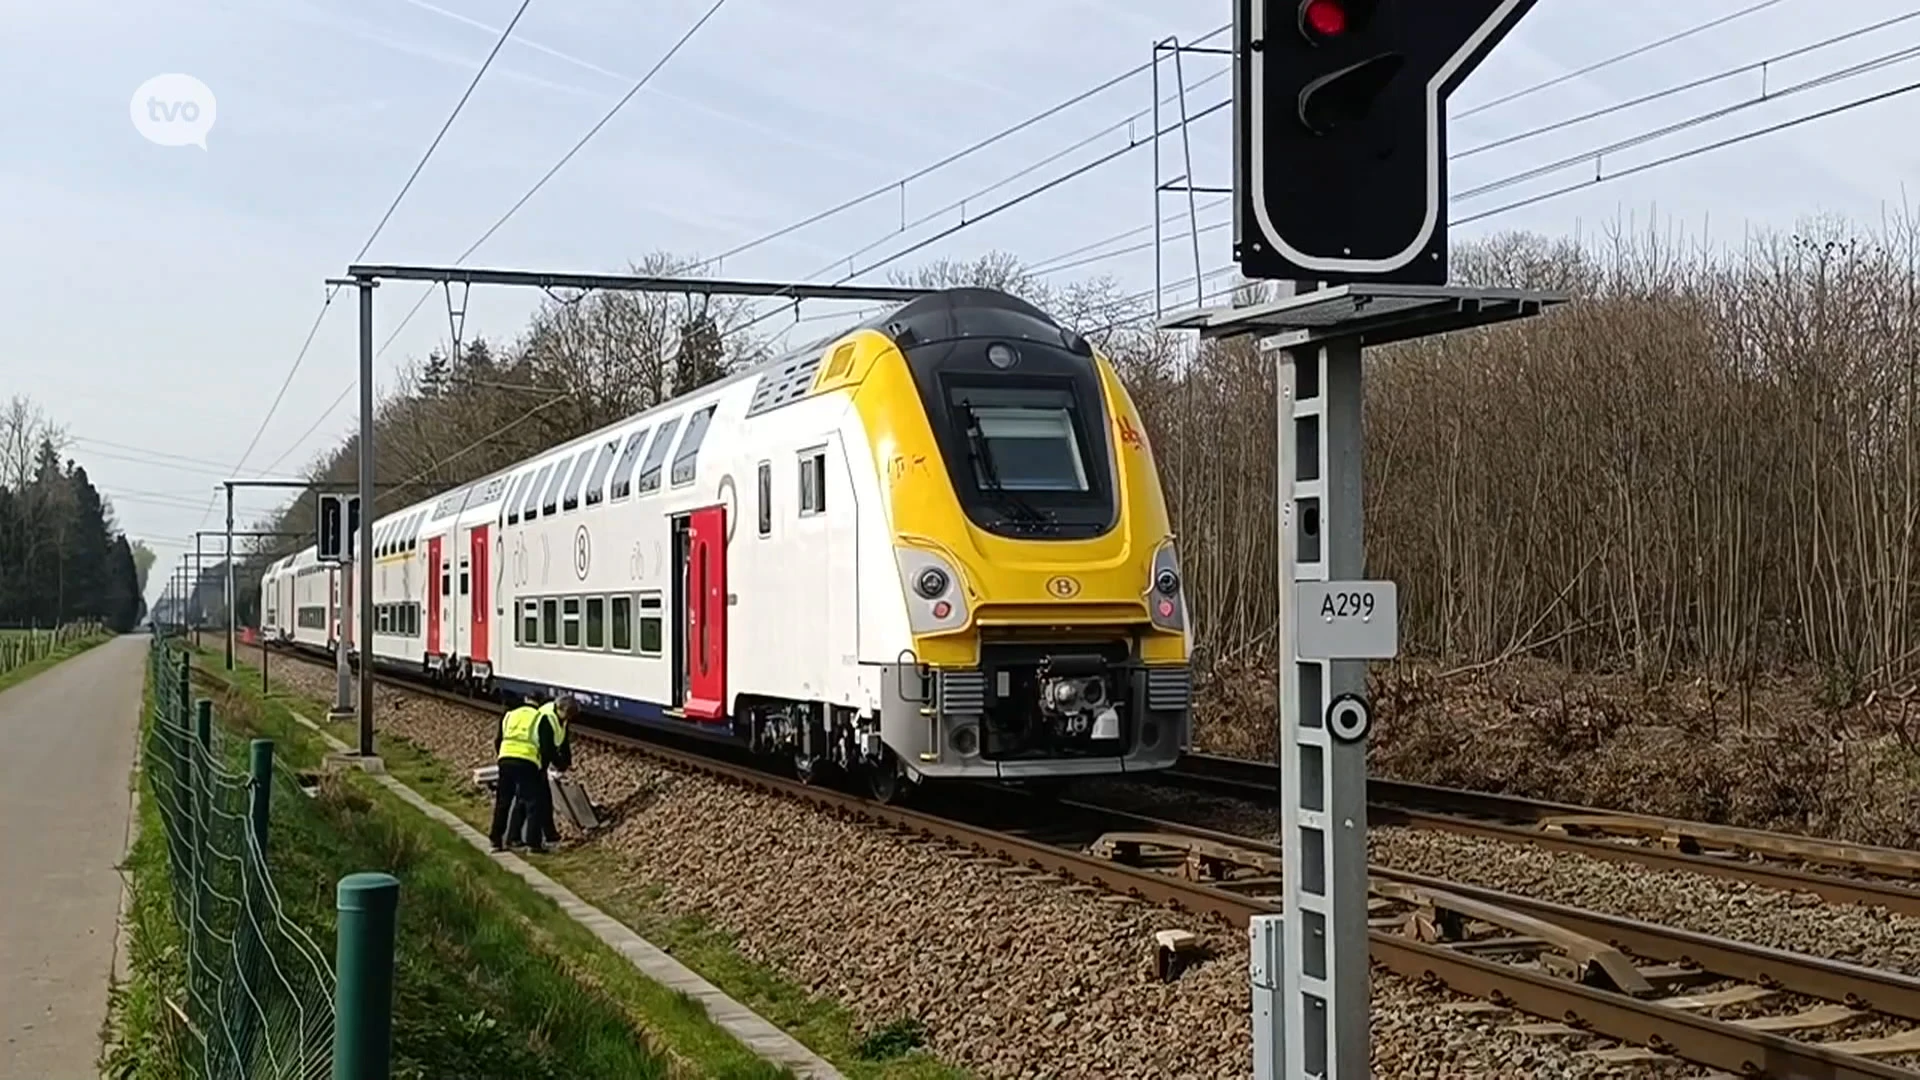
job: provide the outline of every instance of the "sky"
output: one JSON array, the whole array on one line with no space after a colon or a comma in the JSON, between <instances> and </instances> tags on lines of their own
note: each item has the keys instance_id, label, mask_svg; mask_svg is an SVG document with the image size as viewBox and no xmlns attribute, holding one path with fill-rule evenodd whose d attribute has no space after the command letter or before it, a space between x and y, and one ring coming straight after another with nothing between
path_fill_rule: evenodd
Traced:
<instances>
[{"instance_id":1,"label":"sky","mask_svg":"<svg viewBox=\"0 0 1920 1080\"><path fill-rule=\"evenodd\" d=\"M0 393L28 395L69 433L73 455L114 504L122 528L161 552L148 600L197 530L221 526L215 485L229 475L292 477L355 423L357 330L351 293L324 306L325 282L353 261L519 6L520 0L0 0L0 65L14 88L0 124ZM474 266L616 273L655 251L710 258L876 188L887 194L726 259L717 272L735 278L834 281L1062 176L1058 186L860 276L869 282L940 256L969 259L996 248L1041 266L1122 249L1151 237L1154 174L1151 142L1096 168L1087 164L1149 133L1152 86L1144 72L981 151L901 185L900 179L1147 61L1155 39L1197 40L1229 23L1225 0L975 0L964 6L915 0L729 0L619 113L465 262ZM1920 80L1920 17L1761 67L1760 61L1918 10L1891 0L1544 0L1451 98L1449 131L1456 238L1514 229L1587 238L1620 221L1735 245L1749 229L1788 230L1811 215L1841 215L1870 228L1905 204L1920 155L1920 93L1905 95L1597 184L1592 151L1716 111L1724 114L1603 156L1604 176ZM506 213L709 8L713 0L534 0L364 261L450 264ZM400 325L429 286L390 281L377 294L378 386L451 335L438 290ZM201 80L216 102L204 148L143 139L129 106L149 78L178 72ZM512 338L543 296L534 290L473 289L463 335ZM1193 304L1193 254L1184 196L1164 195L1166 305ZM1230 110L1222 108L1188 129L1196 183L1231 184ZM1135 292L1155 286L1151 249L1059 270L1049 281L1107 273ZM1193 112L1225 99L1224 57L1187 53L1181 63ZM1200 195L1201 265L1210 274L1231 266L1225 206ZM1726 73L1702 86L1486 150L1481 147L1677 85ZM1582 70L1670 35L1758 6L1723 24L1589 72ZM808 305L805 338L826 332L854 306ZM1897 62L1789 94L1796 84L1891 55ZM284 497L268 490L238 500L242 527ZM1173 61L1162 59L1163 124L1177 119ZM1180 140L1163 139L1163 181L1179 175ZM275 412L267 413L319 317L318 329Z\"/></svg>"}]
</instances>

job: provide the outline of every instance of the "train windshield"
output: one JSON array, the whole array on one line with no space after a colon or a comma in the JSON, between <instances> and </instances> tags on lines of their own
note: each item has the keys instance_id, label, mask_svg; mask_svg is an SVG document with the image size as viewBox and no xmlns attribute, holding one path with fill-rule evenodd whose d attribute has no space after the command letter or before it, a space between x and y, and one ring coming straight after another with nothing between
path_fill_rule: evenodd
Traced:
<instances>
[{"instance_id":1,"label":"train windshield","mask_svg":"<svg viewBox=\"0 0 1920 1080\"><path fill-rule=\"evenodd\" d=\"M1085 492L1090 487L1071 412L1064 405L1043 401L1019 405L973 405L961 402L969 440L974 443L973 464L976 484L983 490Z\"/></svg>"}]
</instances>

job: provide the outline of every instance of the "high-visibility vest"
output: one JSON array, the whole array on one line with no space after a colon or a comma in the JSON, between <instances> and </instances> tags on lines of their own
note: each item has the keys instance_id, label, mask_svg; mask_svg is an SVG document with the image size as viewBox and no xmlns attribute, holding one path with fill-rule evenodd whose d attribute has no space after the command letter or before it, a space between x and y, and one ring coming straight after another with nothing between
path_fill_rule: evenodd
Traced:
<instances>
[{"instance_id":1,"label":"high-visibility vest","mask_svg":"<svg viewBox=\"0 0 1920 1080\"><path fill-rule=\"evenodd\" d=\"M540 764L540 748L536 729L540 712L531 706L520 706L506 713L502 721L502 738L498 753L500 758L516 758L528 761L536 765Z\"/></svg>"},{"instance_id":2,"label":"high-visibility vest","mask_svg":"<svg viewBox=\"0 0 1920 1080\"><path fill-rule=\"evenodd\" d=\"M548 702L539 708L538 715L551 721L555 732L554 739L556 750L565 745L567 734L566 726L559 716L552 702Z\"/></svg>"}]
</instances>

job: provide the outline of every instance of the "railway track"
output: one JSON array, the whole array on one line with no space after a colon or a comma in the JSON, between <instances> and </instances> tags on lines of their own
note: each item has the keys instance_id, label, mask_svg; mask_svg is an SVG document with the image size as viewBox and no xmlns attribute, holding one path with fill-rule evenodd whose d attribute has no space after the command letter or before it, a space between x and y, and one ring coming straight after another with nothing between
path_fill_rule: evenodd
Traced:
<instances>
[{"instance_id":1,"label":"railway track","mask_svg":"<svg viewBox=\"0 0 1920 1080\"><path fill-rule=\"evenodd\" d=\"M1547 848L1554 851L1658 869L1695 872L1782 890L1810 892L1834 903L1878 905L1901 914L1920 916L1920 852L1820 839L1379 778L1369 778L1369 825L1432 829ZM1154 777L1155 782L1277 806L1277 770L1272 764L1211 755L1189 754L1173 769Z\"/></svg>"},{"instance_id":2,"label":"railway track","mask_svg":"<svg viewBox=\"0 0 1920 1080\"><path fill-rule=\"evenodd\" d=\"M1369 945L1373 960L1412 980L1437 981L1497 1012L1510 1008L1540 1019L1520 1029L1529 1035L1596 1035L1625 1045L1594 1053L1619 1064L1673 1057L1737 1075L1818 1078L1920 1078L1920 1074L1884 1059L1920 1054L1920 979L1382 868L1371 869ZM1278 912L1278 848L1248 839L1073 801L1051 802L996 787L991 797L929 798L923 809L883 804L817 784L807 784L713 752L715 748L575 723L579 735L632 751L665 764L806 802L827 811L960 846L1007 862L1245 927L1253 915ZM461 694L387 675L382 682L459 707L491 711L491 705ZM1865 1038L1826 1038L1844 1025L1871 1031ZM1708 1014L1728 1010L1747 1014L1731 1020Z\"/></svg>"}]
</instances>

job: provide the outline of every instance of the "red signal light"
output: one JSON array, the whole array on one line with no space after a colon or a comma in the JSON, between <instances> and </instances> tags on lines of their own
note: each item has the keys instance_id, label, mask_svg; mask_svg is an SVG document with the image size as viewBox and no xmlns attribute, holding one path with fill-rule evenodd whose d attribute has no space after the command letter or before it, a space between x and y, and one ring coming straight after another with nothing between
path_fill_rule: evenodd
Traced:
<instances>
[{"instance_id":1,"label":"red signal light","mask_svg":"<svg viewBox=\"0 0 1920 1080\"><path fill-rule=\"evenodd\" d=\"M1324 38L1337 36L1345 32L1348 26L1348 12L1338 0L1304 0L1300 10L1300 23L1302 31L1312 38Z\"/></svg>"}]
</instances>

